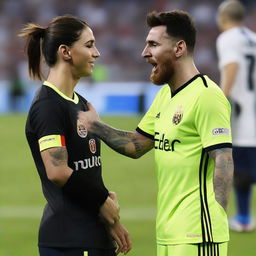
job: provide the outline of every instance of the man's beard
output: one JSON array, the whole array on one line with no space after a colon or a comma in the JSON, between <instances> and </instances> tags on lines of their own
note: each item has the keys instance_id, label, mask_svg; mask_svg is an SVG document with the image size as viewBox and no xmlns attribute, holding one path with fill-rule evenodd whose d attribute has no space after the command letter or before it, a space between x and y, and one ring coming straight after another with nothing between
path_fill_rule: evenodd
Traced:
<instances>
[{"instance_id":1,"label":"man's beard","mask_svg":"<svg viewBox=\"0 0 256 256\"><path fill-rule=\"evenodd\" d=\"M173 73L173 69L171 65L168 65L167 63L160 66L160 64L157 68L157 72L152 72L150 76L150 80L151 80L153 84L157 85L161 85L169 83L170 80ZM166 68L169 67L168 69Z\"/></svg>"}]
</instances>

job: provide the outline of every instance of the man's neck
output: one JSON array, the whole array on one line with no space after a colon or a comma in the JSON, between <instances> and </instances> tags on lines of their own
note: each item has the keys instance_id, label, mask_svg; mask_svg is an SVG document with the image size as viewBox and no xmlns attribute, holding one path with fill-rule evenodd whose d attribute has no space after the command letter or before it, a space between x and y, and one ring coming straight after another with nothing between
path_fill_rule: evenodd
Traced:
<instances>
[{"instance_id":1,"label":"man's neck","mask_svg":"<svg viewBox=\"0 0 256 256\"><path fill-rule=\"evenodd\" d=\"M170 82L168 83L170 87L173 92L175 91L184 84L196 75L200 73L196 67L193 60L191 60L184 63L181 64L183 65L177 65L175 74L174 75Z\"/></svg>"},{"instance_id":2,"label":"man's neck","mask_svg":"<svg viewBox=\"0 0 256 256\"><path fill-rule=\"evenodd\" d=\"M223 28L223 32L237 27L241 27L245 25L241 22L237 23L239 22L233 23L235 22L229 22L231 23L227 23Z\"/></svg>"}]
</instances>

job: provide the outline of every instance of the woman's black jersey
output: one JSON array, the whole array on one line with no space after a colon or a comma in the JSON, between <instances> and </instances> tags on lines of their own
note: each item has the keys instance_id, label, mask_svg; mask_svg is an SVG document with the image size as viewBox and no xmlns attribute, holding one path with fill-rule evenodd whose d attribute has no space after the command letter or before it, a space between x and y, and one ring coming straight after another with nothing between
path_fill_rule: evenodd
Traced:
<instances>
[{"instance_id":1,"label":"woman's black jersey","mask_svg":"<svg viewBox=\"0 0 256 256\"><path fill-rule=\"evenodd\" d=\"M75 93L73 99L68 98L63 94L52 84L45 82L38 91L33 101L27 118L26 129L26 136L41 180L43 192L47 202L41 221L39 233L39 246L48 247L80 247L109 249L114 247L113 241L103 223L98 215L83 208L78 205L65 196L62 189L56 185L47 178L46 171L41 156L40 151L53 147L65 146L68 153L68 166L75 171L91 172L92 182L96 182L103 185L100 154L100 141L94 136L86 131L86 127L78 123L77 116L79 110L86 111L87 109L86 100L81 96Z\"/></svg>"}]
</instances>

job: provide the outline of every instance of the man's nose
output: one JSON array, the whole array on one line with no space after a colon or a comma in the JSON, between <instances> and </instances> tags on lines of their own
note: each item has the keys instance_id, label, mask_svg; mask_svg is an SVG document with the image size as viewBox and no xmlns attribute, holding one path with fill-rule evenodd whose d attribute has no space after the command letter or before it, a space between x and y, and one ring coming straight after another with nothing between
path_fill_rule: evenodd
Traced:
<instances>
[{"instance_id":1,"label":"man's nose","mask_svg":"<svg viewBox=\"0 0 256 256\"><path fill-rule=\"evenodd\" d=\"M151 56L148 46L146 46L142 52L141 55L143 58L150 57Z\"/></svg>"}]
</instances>

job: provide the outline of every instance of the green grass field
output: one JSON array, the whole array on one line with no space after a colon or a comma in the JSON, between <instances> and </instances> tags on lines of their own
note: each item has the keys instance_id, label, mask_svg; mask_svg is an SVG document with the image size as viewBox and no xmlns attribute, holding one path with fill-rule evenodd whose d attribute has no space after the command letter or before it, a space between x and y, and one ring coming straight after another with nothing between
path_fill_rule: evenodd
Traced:
<instances>
[{"instance_id":1,"label":"green grass field","mask_svg":"<svg viewBox=\"0 0 256 256\"><path fill-rule=\"evenodd\" d=\"M0 117L0 140L1 144L0 151L0 256L37 256L37 234L42 208L45 202L42 195L40 182L28 147L26 142L24 133L25 115L5 115ZM140 159L136 160L129 159L116 153L102 144L102 153L104 180L108 188L117 192L121 209L121 217L124 223L131 235L133 242L133 250L128 254L131 256L155 256L155 234L154 225L156 198L156 178L154 167L153 152L149 153ZM256 256L256 232L248 234L241 234L231 233L231 240L229 248L229 256ZM128 116L129 117L104 117L103 119L108 123L114 126L122 129L133 130L136 126L140 118ZM233 199L231 199L229 210L229 215L232 215L234 207ZM256 199L254 196L254 215L255 213Z\"/></svg>"}]
</instances>

